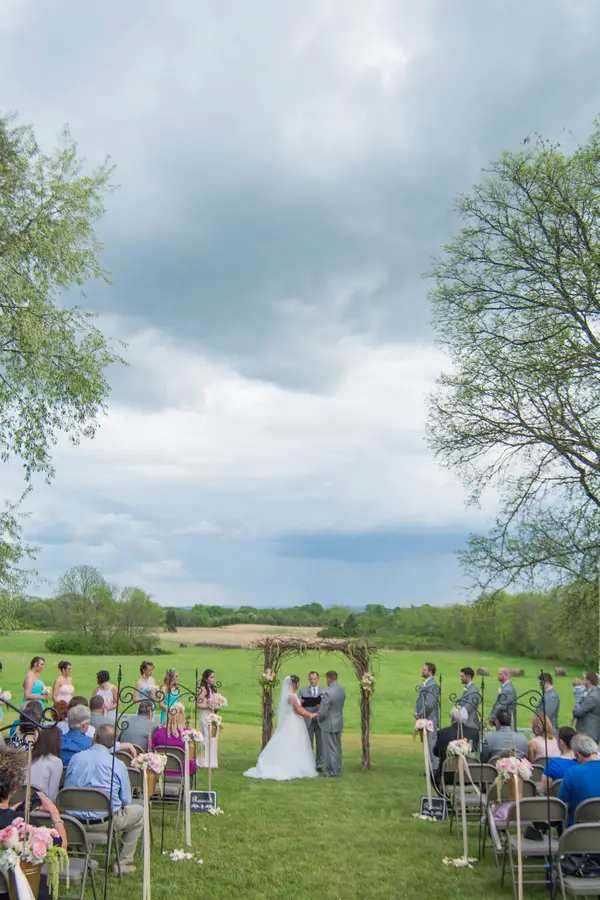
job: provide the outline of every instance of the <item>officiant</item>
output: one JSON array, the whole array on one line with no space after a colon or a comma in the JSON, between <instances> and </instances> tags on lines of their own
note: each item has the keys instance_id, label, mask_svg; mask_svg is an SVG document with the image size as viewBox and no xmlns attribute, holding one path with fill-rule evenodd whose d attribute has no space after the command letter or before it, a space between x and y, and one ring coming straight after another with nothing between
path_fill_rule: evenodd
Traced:
<instances>
[{"instance_id":1,"label":"officiant","mask_svg":"<svg viewBox=\"0 0 600 900\"><path fill-rule=\"evenodd\" d=\"M300 698L302 706L310 712L314 712L318 710L320 698L323 692L322 688L319 684L319 673L315 671L311 671L308 675L309 685L300 689ZM316 767L318 772L322 772L324 763L322 735L321 728L317 719L310 718L305 720L312 747L316 744Z\"/></svg>"}]
</instances>

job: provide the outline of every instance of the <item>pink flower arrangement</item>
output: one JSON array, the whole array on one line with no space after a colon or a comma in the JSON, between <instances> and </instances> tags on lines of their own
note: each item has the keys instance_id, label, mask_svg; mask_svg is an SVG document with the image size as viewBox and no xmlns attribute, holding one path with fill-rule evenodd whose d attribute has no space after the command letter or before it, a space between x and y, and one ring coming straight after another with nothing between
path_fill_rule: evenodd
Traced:
<instances>
[{"instance_id":1,"label":"pink flower arrangement","mask_svg":"<svg viewBox=\"0 0 600 900\"><path fill-rule=\"evenodd\" d=\"M472 745L470 741L463 738L464 739L458 739L450 742L447 747L447 755L457 757L465 757L472 753Z\"/></svg>"},{"instance_id":2,"label":"pink flower arrangement","mask_svg":"<svg viewBox=\"0 0 600 900\"><path fill-rule=\"evenodd\" d=\"M142 771L145 769L151 771L160 776L165 770L167 762L167 758L165 754L153 753L151 752L138 754L137 757L132 760L131 766Z\"/></svg>"},{"instance_id":3,"label":"pink flower arrangement","mask_svg":"<svg viewBox=\"0 0 600 900\"><path fill-rule=\"evenodd\" d=\"M278 681L277 674L271 670L272 669L267 668L258 679L260 685L264 688L273 688L277 686L279 682Z\"/></svg>"},{"instance_id":4,"label":"pink flower arrangement","mask_svg":"<svg viewBox=\"0 0 600 900\"><path fill-rule=\"evenodd\" d=\"M414 728L416 732L428 731L429 732L433 731L433 723L431 720L420 718L416 720Z\"/></svg>"},{"instance_id":5,"label":"pink flower arrangement","mask_svg":"<svg viewBox=\"0 0 600 900\"><path fill-rule=\"evenodd\" d=\"M191 728L185 728L181 733L181 737L184 742L189 743L204 743L204 737L201 731Z\"/></svg>"},{"instance_id":6,"label":"pink flower arrangement","mask_svg":"<svg viewBox=\"0 0 600 900\"><path fill-rule=\"evenodd\" d=\"M226 708L228 705L227 701L225 697L218 693L213 693L211 702L215 710L216 709Z\"/></svg>"},{"instance_id":7,"label":"pink flower arrangement","mask_svg":"<svg viewBox=\"0 0 600 900\"><path fill-rule=\"evenodd\" d=\"M50 886L54 897L58 894L59 872L65 868L67 857L66 851L61 847L54 845L55 839L59 838L59 833L54 828L38 827L27 823L20 817L13 820L11 824L0 831L0 868L5 872L15 867L18 863L23 862L35 865L46 865L48 872Z\"/></svg>"},{"instance_id":8,"label":"pink flower arrangement","mask_svg":"<svg viewBox=\"0 0 600 900\"><path fill-rule=\"evenodd\" d=\"M527 759L523 759L514 757L508 757L497 760L496 769L500 778L505 781L509 781L512 777L516 775L526 781L531 780L533 773L533 768Z\"/></svg>"}]
</instances>

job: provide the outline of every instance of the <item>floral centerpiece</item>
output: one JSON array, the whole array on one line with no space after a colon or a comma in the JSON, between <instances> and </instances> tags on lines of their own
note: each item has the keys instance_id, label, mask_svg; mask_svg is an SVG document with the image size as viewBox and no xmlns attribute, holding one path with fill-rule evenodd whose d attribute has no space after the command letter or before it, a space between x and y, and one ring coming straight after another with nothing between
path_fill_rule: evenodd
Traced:
<instances>
[{"instance_id":1,"label":"floral centerpiece","mask_svg":"<svg viewBox=\"0 0 600 900\"><path fill-rule=\"evenodd\" d=\"M365 672L360 679L359 683L362 690L366 693L374 693L375 679L371 672Z\"/></svg>"},{"instance_id":2,"label":"floral centerpiece","mask_svg":"<svg viewBox=\"0 0 600 900\"><path fill-rule=\"evenodd\" d=\"M271 670L272 669L267 668L258 679L260 685L264 688L275 688L279 683L276 673Z\"/></svg>"},{"instance_id":3,"label":"floral centerpiece","mask_svg":"<svg viewBox=\"0 0 600 900\"><path fill-rule=\"evenodd\" d=\"M162 782L164 773L167 763L167 756L163 754L148 752L150 753L140 753L131 761L131 767L146 773L146 777L148 786L148 793L150 797L155 793L157 779Z\"/></svg>"},{"instance_id":4,"label":"floral centerpiece","mask_svg":"<svg viewBox=\"0 0 600 900\"><path fill-rule=\"evenodd\" d=\"M38 885L42 865L46 867L47 876L52 895L56 900L58 896L59 878L60 871L68 871L68 858L66 850L59 846L54 846L54 840L60 836L55 829L26 824L23 818L15 818L11 824L0 831L0 868L7 874L18 865L25 876Z\"/></svg>"},{"instance_id":5,"label":"floral centerpiece","mask_svg":"<svg viewBox=\"0 0 600 900\"><path fill-rule=\"evenodd\" d=\"M447 747L447 755L455 757L466 757L473 752L472 744L469 740L462 738L450 742Z\"/></svg>"},{"instance_id":6,"label":"floral centerpiece","mask_svg":"<svg viewBox=\"0 0 600 900\"><path fill-rule=\"evenodd\" d=\"M522 782L531 780L533 773L533 768L531 764L527 759L514 757L503 758L498 760L496 764L496 770L498 774L497 781L497 785L498 795L501 791L502 782L508 783L510 792L513 798L516 799L522 795Z\"/></svg>"}]
</instances>

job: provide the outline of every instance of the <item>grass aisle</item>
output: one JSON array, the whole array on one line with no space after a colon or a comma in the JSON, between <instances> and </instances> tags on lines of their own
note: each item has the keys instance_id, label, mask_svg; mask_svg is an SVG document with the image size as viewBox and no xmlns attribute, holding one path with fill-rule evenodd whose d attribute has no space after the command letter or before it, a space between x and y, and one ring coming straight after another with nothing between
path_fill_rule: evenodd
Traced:
<instances>
[{"instance_id":1,"label":"grass aisle","mask_svg":"<svg viewBox=\"0 0 600 900\"><path fill-rule=\"evenodd\" d=\"M359 737L353 734L344 740L344 773L340 780L309 780L282 784L244 780L241 773L255 762L260 736L258 728L227 725L222 735L221 767L213 780L224 816L193 815L193 851L205 861L202 867L190 862L173 862L159 855L159 816L155 818L155 847L152 864L153 900L163 900L181 894L224 900L232 898L284 900L413 897L425 900L480 897L506 898L490 856L472 871L449 870L440 862L445 855L460 856L460 844L448 831L448 824L431 824L412 819L422 790L420 746L408 738L381 737L374 740L375 767L368 775L360 771ZM137 874L119 882L111 877L111 897L127 900L141 891L141 876ZM165 846L183 848L183 831L167 828Z\"/></svg>"}]
</instances>

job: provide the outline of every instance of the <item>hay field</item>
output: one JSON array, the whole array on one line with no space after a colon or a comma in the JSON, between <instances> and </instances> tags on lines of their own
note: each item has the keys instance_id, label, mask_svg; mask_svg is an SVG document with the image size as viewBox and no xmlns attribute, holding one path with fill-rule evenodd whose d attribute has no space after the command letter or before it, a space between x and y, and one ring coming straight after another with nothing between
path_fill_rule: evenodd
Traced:
<instances>
[{"instance_id":1,"label":"hay field","mask_svg":"<svg viewBox=\"0 0 600 900\"><path fill-rule=\"evenodd\" d=\"M289 636L310 639L316 638L319 629L315 627L294 627L241 624L216 628L179 628L176 633L163 632L159 635L161 640L194 645L216 645L245 648L259 638L270 635Z\"/></svg>"}]
</instances>

